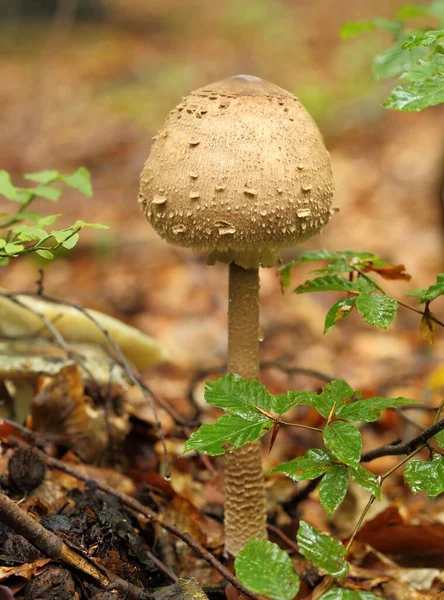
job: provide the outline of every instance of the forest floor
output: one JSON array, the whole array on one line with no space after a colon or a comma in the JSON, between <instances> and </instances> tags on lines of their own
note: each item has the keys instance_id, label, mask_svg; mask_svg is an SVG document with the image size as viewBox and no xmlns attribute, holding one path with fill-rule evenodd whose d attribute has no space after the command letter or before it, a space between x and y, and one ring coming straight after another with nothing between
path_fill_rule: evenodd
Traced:
<instances>
[{"instance_id":1,"label":"forest floor","mask_svg":"<svg viewBox=\"0 0 444 600\"><path fill-rule=\"evenodd\" d=\"M168 111L191 89L239 71L251 71L298 93L319 120L331 154L336 185L335 203L340 209L320 236L302 247L372 251L393 264L404 264L413 279L383 283L388 292L402 300L409 289L428 286L444 268L444 219L438 196L444 163L444 112L438 108L419 114L397 114L378 107L386 91L369 80L370 58L379 42L350 43L346 48L337 39L337 29L345 19L369 16L365 1L347 11L339 0L331 3L332 20L309 35L323 14L308 2L303 14L286 3L259 2L249 21L228 1L218 13L202 7L198 21L185 14L178 0L167 0L140 17L137 29L119 2L114 6L114 23L84 23L53 29L34 24L11 26L0 41L0 103L3 112L0 127L0 165L20 181L21 174L53 167L69 173L82 164L93 172L94 201L69 191L57 206L67 223L79 218L109 224L109 232L87 232L74 252L44 267L46 292L113 315L157 339L169 351L170 361L143 373L143 379L163 402L158 408L172 469L171 482L161 478L163 455L149 406L134 385L120 399L121 389L112 390L111 424L118 433L105 451L92 451L85 462L67 441L50 444L45 436L63 432L57 410L67 401L84 406L86 393L102 412L105 391L79 390L78 371L63 372L53 385L40 381L39 397L48 403L50 413L33 441L52 455L144 503L223 559L223 496L221 460L181 457L192 420L209 421L215 413L203 401L203 381L223 371L226 353L227 268L223 265L207 266L203 255L166 245L146 223L137 204L138 178L154 133ZM347 382L366 397L377 395L406 396L438 407L444 385L444 337L438 330L433 347L421 340L418 315L403 310L388 331L375 330L354 316L323 335L324 317L337 295L282 294L275 269L261 269L261 360L278 366L264 368L260 378L273 394L290 389L320 390L320 378L286 372L287 366L310 369ZM11 496L47 528L89 552L99 564L133 584L151 589L168 583L171 572L209 586L220 580L220 574L182 543L107 496L60 470L50 469L39 487L24 495L10 490ZM382 503L376 503L352 551L349 584L394 600L434 598L443 589L444 499L429 500L422 494L412 496L398 472L386 483ZM273 525L293 540L299 518L346 541L368 495L352 487L344 504L330 520L320 506L316 492L298 503L297 492L305 486L280 477L267 482L267 502ZM44 573L64 591L60 598L92 598L98 589L86 578L66 571L18 537L1 532L0 578L19 598L40 599L33 575ZM370 449L398 438L408 440L431 421L426 412L411 424L390 411L376 425L363 428L364 448ZM263 459L266 470L317 445L315 435L284 430L269 453L264 445ZM32 259L1 269L0 286L16 291L34 288L41 263ZM20 434L1 423L0 475L7 481L8 463ZM386 456L367 465L377 475L389 470L400 458ZM319 578L306 578L300 597L315 599ZM294 286L304 281L310 269L301 265L292 272ZM381 1L373 6L371 15L391 13ZM284 260L298 256L300 248L286 252ZM96 437L111 435L108 422ZM10 417L5 405L1 417Z\"/></svg>"}]
</instances>

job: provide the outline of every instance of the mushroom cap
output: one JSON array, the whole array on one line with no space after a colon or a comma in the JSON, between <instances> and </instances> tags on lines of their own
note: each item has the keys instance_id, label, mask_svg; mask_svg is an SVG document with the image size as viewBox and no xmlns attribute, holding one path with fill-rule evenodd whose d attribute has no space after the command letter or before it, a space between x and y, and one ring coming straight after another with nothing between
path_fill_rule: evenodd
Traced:
<instances>
[{"instance_id":1,"label":"mushroom cap","mask_svg":"<svg viewBox=\"0 0 444 600\"><path fill-rule=\"evenodd\" d=\"M238 75L196 90L171 111L159 133L153 139L152 149L141 174L139 201L147 218L158 233L171 243L195 249L210 251L209 262L234 262L245 268L274 265L279 258L280 249L300 243L319 232L334 212L331 206L333 193L332 171L329 154L314 120L294 95L275 85L254 76Z\"/></svg>"}]
</instances>

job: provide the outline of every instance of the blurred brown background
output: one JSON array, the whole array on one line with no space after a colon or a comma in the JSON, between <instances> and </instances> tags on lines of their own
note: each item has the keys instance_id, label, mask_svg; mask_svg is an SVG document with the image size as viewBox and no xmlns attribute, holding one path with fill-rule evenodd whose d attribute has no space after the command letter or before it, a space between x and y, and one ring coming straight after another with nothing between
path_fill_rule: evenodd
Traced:
<instances>
[{"instance_id":1,"label":"blurred brown background","mask_svg":"<svg viewBox=\"0 0 444 600\"><path fill-rule=\"evenodd\" d=\"M204 258L185 250L169 247L147 226L137 204L138 177L155 132L171 108L192 89L237 73L250 73L269 80L296 93L318 121L332 155L336 184L336 203L341 209L321 236L305 246L375 251L395 263L403 262L414 277L410 286L401 281L385 287L401 298L410 287L427 286L442 269L441 217L438 197L444 150L444 112L439 106L421 113L401 114L384 110L380 105L390 89L390 83L374 83L371 77L371 57L391 42L387 34L367 34L355 40L341 41L337 32L344 21L392 15L404 0L217 0L0 0L0 167L11 171L18 183L22 173L53 167L68 173L83 164L92 171L95 193L92 201L69 191L57 207L67 224L78 218L110 224L109 232L86 232L74 254L45 265L47 290L117 315L161 339L168 347L175 362L185 368L223 361L225 348L226 267L206 267ZM299 365L322 369L349 380L351 384L373 385L375 374L383 375L430 358L430 351L420 344L416 316L404 315L388 333L376 331L354 319L322 337L324 315L335 296L281 296L275 270L262 271L262 320L266 335L262 352L267 359L288 353ZM1 269L0 284L12 290L32 287L40 263L32 259ZM41 204L43 214L53 212L55 207ZM301 268L294 276L300 282L307 271ZM301 249L294 249L285 258L294 257Z\"/></svg>"}]
</instances>

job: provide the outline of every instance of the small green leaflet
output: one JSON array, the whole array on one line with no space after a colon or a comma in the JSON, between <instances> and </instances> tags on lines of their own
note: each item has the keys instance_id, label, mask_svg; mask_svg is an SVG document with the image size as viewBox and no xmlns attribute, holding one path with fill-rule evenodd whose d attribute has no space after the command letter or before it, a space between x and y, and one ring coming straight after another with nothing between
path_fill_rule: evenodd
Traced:
<instances>
[{"instance_id":1,"label":"small green leaflet","mask_svg":"<svg viewBox=\"0 0 444 600\"><path fill-rule=\"evenodd\" d=\"M77 220L71 228L71 229L78 228L82 228L103 229L109 229L109 226L99 223L94 223L86 222L82 220Z\"/></svg>"},{"instance_id":2,"label":"small green leaflet","mask_svg":"<svg viewBox=\"0 0 444 600\"><path fill-rule=\"evenodd\" d=\"M315 392L299 391L288 391L284 394L274 396L272 400L272 406L273 410L276 414L281 415L293 408L300 405L311 406L315 407L318 396Z\"/></svg>"},{"instance_id":3,"label":"small green leaflet","mask_svg":"<svg viewBox=\"0 0 444 600\"><path fill-rule=\"evenodd\" d=\"M404 473L404 478L414 493L424 491L428 497L433 498L444 492L444 456L436 454L432 461L422 461L416 460L409 463L406 467Z\"/></svg>"},{"instance_id":4,"label":"small green leaflet","mask_svg":"<svg viewBox=\"0 0 444 600\"><path fill-rule=\"evenodd\" d=\"M46 170L38 172L24 175L24 178L30 181L33 181L45 185L52 183L60 179L61 175L59 171L55 170Z\"/></svg>"},{"instance_id":5,"label":"small green leaflet","mask_svg":"<svg viewBox=\"0 0 444 600\"><path fill-rule=\"evenodd\" d=\"M374 293L370 294L360 294L356 300L356 306L361 315L366 322L372 325L385 329L395 320L397 311L398 304L396 300L384 294L378 293Z\"/></svg>"},{"instance_id":6,"label":"small green leaflet","mask_svg":"<svg viewBox=\"0 0 444 600\"><path fill-rule=\"evenodd\" d=\"M267 474L283 473L295 481L301 481L314 479L324 474L332 462L333 458L329 453L319 449L311 449L306 451L305 455L294 459L286 463L283 463L270 470Z\"/></svg>"},{"instance_id":7,"label":"small green leaflet","mask_svg":"<svg viewBox=\"0 0 444 600\"><path fill-rule=\"evenodd\" d=\"M444 37L444 29L439 30L417 31L410 35L406 41L402 45L402 49L411 49L416 48L420 46L424 46L428 47L432 46L436 43L439 38Z\"/></svg>"},{"instance_id":8,"label":"small green leaflet","mask_svg":"<svg viewBox=\"0 0 444 600\"><path fill-rule=\"evenodd\" d=\"M298 405L315 406L318 396L315 392L309 392L289 391L282 395L272 396L262 384L256 380L247 380L236 374L228 374L216 380L206 383L205 394L205 399L207 403L249 420L266 420L266 417L259 412L256 407L271 413L282 414Z\"/></svg>"},{"instance_id":9,"label":"small green leaflet","mask_svg":"<svg viewBox=\"0 0 444 600\"><path fill-rule=\"evenodd\" d=\"M345 40L366 32L373 31L379 28L394 34L398 33L402 27L402 23L381 18L370 20L348 21L340 28L340 37Z\"/></svg>"},{"instance_id":10,"label":"small green leaflet","mask_svg":"<svg viewBox=\"0 0 444 600\"><path fill-rule=\"evenodd\" d=\"M424 81L439 72L444 73L444 53L435 51L432 55L423 60L419 60L410 70L402 74L399 80L403 82L407 81L410 82L415 82Z\"/></svg>"},{"instance_id":11,"label":"small green leaflet","mask_svg":"<svg viewBox=\"0 0 444 600\"><path fill-rule=\"evenodd\" d=\"M442 430L434 438L438 444L441 448L444 448L444 430Z\"/></svg>"},{"instance_id":12,"label":"small green leaflet","mask_svg":"<svg viewBox=\"0 0 444 600\"><path fill-rule=\"evenodd\" d=\"M61 195L61 191L60 189L41 184L34 188L25 190L30 194L34 194L36 196L42 197L53 202L57 201Z\"/></svg>"},{"instance_id":13,"label":"small green leaflet","mask_svg":"<svg viewBox=\"0 0 444 600\"><path fill-rule=\"evenodd\" d=\"M331 517L342 502L348 489L349 481L348 471L347 466L335 464L328 468L321 482L319 490L319 496L321 504L329 516Z\"/></svg>"},{"instance_id":14,"label":"small green leaflet","mask_svg":"<svg viewBox=\"0 0 444 600\"><path fill-rule=\"evenodd\" d=\"M324 334L335 325L344 319L351 314L352 310L355 305L357 297L353 297L340 300L333 305L326 315L324 329Z\"/></svg>"},{"instance_id":15,"label":"small green leaflet","mask_svg":"<svg viewBox=\"0 0 444 600\"><path fill-rule=\"evenodd\" d=\"M378 80L395 77L408 70L421 58L425 55L427 49L422 47L411 49L403 49L402 46L406 39L406 36L402 36L393 46L383 51L375 56L372 66L373 79Z\"/></svg>"},{"instance_id":16,"label":"small green leaflet","mask_svg":"<svg viewBox=\"0 0 444 600\"><path fill-rule=\"evenodd\" d=\"M406 296L418 296L421 304L426 302L430 302L434 300L440 296L444 294L444 273L442 273L437 276L437 280L426 289L419 289L413 290L407 293Z\"/></svg>"},{"instance_id":17,"label":"small green leaflet","mask_svg":"<svg viewBox=\"0 0 444 600\"><path fill-rule=\"evenodd\" d=\"M185 444L185 452L195 449L204 454L215 455L222 455L228 450L234 450L244 445L249 442L258 440L270 429L273 423L268 419L253 421L247 420L237 416L229 414L221 417L211 424L202 425L197 431L192 434ZM262 416L257 413L258 417Z\"/></svg>"},{"instance_id":18,"label":"small green leaflet","mask_svg":"<svg viewBox=\"0 0 444 600\"><path fill-rule=\"evenodd\" d=\"M255 407L258 407L269 412L273 409L272 404L273 397L262 384L256 380L247 380L236 374L231 373L212 382L207 382L205 388L205 399L207 403L239 416L243 418L256 420L260 416L262 421L267 418L259 414Z\"/></svg>"},{"instance_id":19,"label":"small green leaflet","mask_svg":"<svg viewBox=\"0 0 444 600\"><path fill-rule=\"evenodd\" d=\"M362 438L358 429L349 423L339 422L334 422L326 427L323 432L323 437L326 447L342 462L355 468L358 468L362 449Z\"/></svg>"},{"instance_id":20,"label":"small green leaflet","mask_svg":"<svg viewBox=\"0 0 444 600\"><path fill-rule=\"evenodd\" d=\"M36 253L47 260L53 260L54 256L55 255L51 252L47 250L42 249L38 249L37 251L36 249Z\"/></svg>"},{"instance_id":21,"label":"small green leaflet","mask_svg":"<svg viewBox=\"0 0 444 600\"><path fill-rule=\"evenodd\" d=\"M24 245L16 242L11 242L13 243L6 243L5 247L4 248L5 253L12 256L16 254L18 254L24 250Z\"/></svg>"},{"instance_id":22,"label":"small green leaflet","mask_svg":"<svg viewBox=\"0 0 444 600\"><path fill-rule=\"evenodd\" d=\"M299 578L295 572L289 555L276 544L268 541L252 538L235 558L235 567L236 577L248 588L258 594L272 600L293 600L299 590L300 582Z\"/></svg>"},{"instance_id":23,"label":"small green leaflet","mask_svg":"<svg viewBox=\"0 0 444 600\"><path fill-rule=\"evenodd\" d=\"M368 491L372 494L379 500L381 499L381 490L380 485L376 476L372 473L359 465L357 468L349 467L350 474L354 481L364 489Z\"/></svg>"},{"instance_id":24,"label":"small green leaflet","mask_svg":"<svg viewBox=\"0 0 444 600\"><path fill-rule=\"evenodd\" d=\"M355 392L344 380L334 380L324 386L322 392L316 396L313 405L319 413L325 418L332 416L354 396L360 394Z\"/></svg>"},{"instance_id":25,"label":"small green leaflet","mask_svg":"<svg viewBox=\"0 0 444 600\"><path fill-rule=\"evenodd\" d=\"M12 228L12 230L20 241L27 241L35 239L44 239L49 237L48 233L43 229L39 227L32 226L28 226L20 224Z\"/></svg>"},{"instance_id":26,"label":"small green leaflet","mask_svg":"<svg viewBox=\"0 0 444 600\"><path fill-rule=\"evenodd\" d=\"M349 565L345 560L345 549L339 541L323 533L304 521L300 521L300 526L297 535L297 540L301 554L315 565L335 577L343 577L347 575L349 569Z\"/></svg>"},{"instance_id":27,"label":"small green leaflet","mask_svg":"<svg viewBox=\"0 0 444 600\"><path fill-rule=\"evenodd\" d=\"M376 421L380 416L383 410L400 406L417 404L416 400L407 399L402 397L394 398L374 397L353 402L345 406L339 407L335 414L335 416L348 421L357 422L369 422Z\"/></svg>"},{"instance_id":28,"label":"small green leaflet","mask_svg":"<svg viewBox=\"0 0 444 600\"><path fill-rule=\"evenodd\" d=\"M92 196L92 192L91 177L90 173L85 167L81 167L71 175L64 175L60 177L66 184L82 193L90 198Z\"/></svg>"},{"instance_id":29,"label":"small green leaflet","mask_svg":"<svg viewBox=\"0 0 444 600\"><path fill-rule=\"evenodd\" d=\"M360 277L353 281L351 281L339 275L326 275L307 281L298 287L293 291L298 294L306 293L334 291L351 292L359 294L377 289L376 284L369 278L364 278Z\"/></svg>"},{"instance_id":30,"label":"small green leaflet","mask_svg":"<svg viewBox=\"0 0 444 600\"><path fill-rule=\"evenodd\" d=\"M421 111L430 106L434 106L444 102L444 77L443 73L439 72L434 75L422 81L418 81L407 87L399 86L395 87L388 99L383 105L385 107L405 111Z\"/></svg>"},{"instance_id":31,"label":"small green leaflet","mask_svg":"<svg viewBox=\"0 0 444 600\"><path fill-rule=\"evenodd\" d=\"M334 588L321 596L318 600L384 600L379 596L377 596L372 593L358 590L348 590L341 588Z\"/></svg>"},{"instance_id":32,"label":"small green leaflet","mask_svg":"<svg viewBox=\"0 0 444 600\"><path fill-rule=\"evenodd\" d=\"M2 195L9 200L16 201L18 200L17 195L17 188L12 184L10 174L4 170L0 170L0 195Z\"/></svg>"}]
</instances>

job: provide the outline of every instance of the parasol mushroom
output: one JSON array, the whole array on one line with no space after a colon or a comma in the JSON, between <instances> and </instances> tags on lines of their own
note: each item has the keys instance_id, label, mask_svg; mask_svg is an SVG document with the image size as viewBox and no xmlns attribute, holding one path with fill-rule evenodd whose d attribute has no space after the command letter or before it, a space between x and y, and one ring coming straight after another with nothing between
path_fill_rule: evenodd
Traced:
<instances>
[{"instance_id":1,"label":"parasol mushroom","mask_svg":"<svg viewBox=\"0 0 444 600\"><path fill-rule=\"evenodd\" d=\"M139 200L147 218L158 233L171 243L209 252L209 263L222 262L229 264L229 305L228 370L247 378L257 378L259 373L258 308L259 266L271 267L279 260L280 250L302 242L319 232L334 212L331 206L333 191L330 158L316 124L294 95L257 77L240 75L195 90L172 111L156 137L141 176ZM227 455L225 466L225 529L226 551L234 555L253 537L267 538L263 476L259 443L250 443Z\"/></svg>"}]
</instances>

